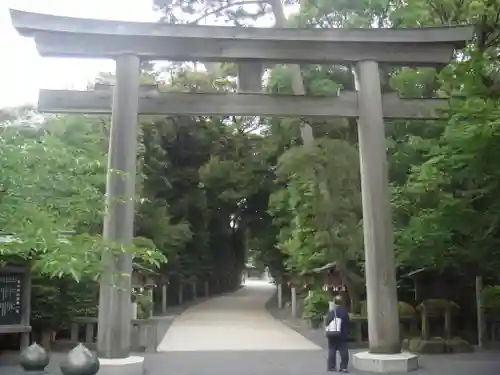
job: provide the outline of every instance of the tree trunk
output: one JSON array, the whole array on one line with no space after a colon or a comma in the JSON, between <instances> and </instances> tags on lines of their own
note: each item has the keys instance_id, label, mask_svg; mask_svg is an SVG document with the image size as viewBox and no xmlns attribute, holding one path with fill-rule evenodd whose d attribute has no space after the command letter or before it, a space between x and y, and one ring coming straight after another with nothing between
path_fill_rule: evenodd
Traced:
<instances>
[{"instance_id":1,"label":"tree trunk","mask_svg":"<svg viewBox=\"0 0 500 375\"><path fill-rule=\"evenodd\" d=\"M452 321L451 314L451 304L450 304L445 308L444 317L444 335L446 340L450 340L452 337L452 330L451 323L452 325L451 319Z\"/></svg>"},{"instance_id":2,"label":"tree trunk","mask_svg":"<svg viewBox=\"0 0 500 375\"><path fill-rule=\"evenodd\" d=\"M343 281L347 288L350 301L350 309L351 313L358 313L359 307L359 292L353 282L347 277L343 277Z\"/></svg>"},{"instance_id":3,"label":"tree trunk","mask_svg":"<svg viewBox=\"0 0 500 375\"><path fill-rule=\"evenodd\" d=\"M301 73L300 66L296 64L288 64L288 67L291 73L292 81L292 90L295 95L305 95L305 90L303 80ZM284 8L281 0L269 0L268 2L271 6L275 19L275 28L284 28L287 20L284 12ZM301 137L304 145L309 146L314 142L314 137L313 133L312 128L309 124L303 122L301 125Z\"/></svg>"},{"instance_id":4,"label":"tree trunk","mask_svg":"<svg viewBox=\"0 0 500 375\"><path fill-rule=\"evenodd\" d=\"M288 64L288 67L291 73L292 81L292 90L295 95L300 95L304 96L306 94L300 66L296 64ZM284 28L286 23L286 18L283 4L281 0L268 0L268 2L271 6L275 17L275 28ZM331 196L326 179L323 173L319 172L316 176L319 192L325 203L326 207L330 207ZM308 123L302 121L300 130L303 146L310 147L314 144L314 136L312 128ZM334 219L329 215L327 215L329 219ZM329 224L328 227L332 227Z\"/></svg>"},{"instance_id":5,"label":"tree trunk","mask_svg":"<svg viewBox=\"0 0 500 375\"><path fill-rule=\"evenodd\" d=\"M425 301L422 302L421 317L421 336L423 340L428 340L429 338L429 322L428 318L427 307L425 303Z\"/></svg>"},{"instance_id":6,"label":"tree trunk","mask_svg":"<svg viewBox=\"0 0 500 375\"><path fill-rule=\"evenodd\" d=\"M479 349L484 347L485 327L485 317L483 305L482 290L483 292L483 280L482 276L476 276L476 302L477 320L478 342Z\"/></svg>"},{"instance_id":7,"label":"tree trunk","mask_svg":"<svg viewBox=\"0 0 500 375\"><path fill-rule=\"evenodd\" d=\"M359 304L359 292L356 286L348 276L347 267L341 260L337 260L336 266L336 270L338 271L341 278L343 284L346 286L349 297L350 303L350 313L357 313Z\"/></svg>"}]
</instances>

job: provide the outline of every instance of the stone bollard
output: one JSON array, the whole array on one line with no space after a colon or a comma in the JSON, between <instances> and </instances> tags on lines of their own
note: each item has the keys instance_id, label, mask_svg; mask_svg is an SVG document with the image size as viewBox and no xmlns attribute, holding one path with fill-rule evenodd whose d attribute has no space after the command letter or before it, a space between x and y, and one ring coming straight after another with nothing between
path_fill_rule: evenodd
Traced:
<instances>
[{"instance_id":1,"label":"stone bollard","mask_svg":"<svg viewBox=\"0 0 500 375\"><path fill-rule=\"evenodd\" d=\"M36 343L33 343L21 353L20 358L20 365L23 370L21 375L41 375L48 374L45 369L48 365L50 360L49 355L45 349Z\"/></svg>"},{"instance_id":2,"label":"stone bollard","mask_svg":"<svg viewBox=\"0 0 500 375\"><path fill-rule=\"evenodd\" d=\"M98 358L88 349L84 345L80 344L70 351L64 361L61 363L60 368L63 375L96 375L100 368L100 363Z\"/></svg>"},{"instance_id":3,"label":"stone bollard","mask_svg":"<svg viewBox=\"0 0 500 375\"><path fill-rule=\"evenodd\" d=\"M61 363L60 368L63 375L141 375L145 374L144 365L144 358L137 356L130 356L126 358L119 358L115 359L103 358L100 359L82 344L78 344L73 350L69 352L65 360Z\"/></svg>"}]
</instances>

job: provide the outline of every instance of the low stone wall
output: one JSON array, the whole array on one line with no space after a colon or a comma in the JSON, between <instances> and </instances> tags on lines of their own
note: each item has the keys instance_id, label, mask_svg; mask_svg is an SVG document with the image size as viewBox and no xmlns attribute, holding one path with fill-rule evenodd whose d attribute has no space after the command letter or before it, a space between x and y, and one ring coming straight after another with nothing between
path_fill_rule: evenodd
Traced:
<instances>
[{"instance_id":1,"label":"low stone wall","mask_svg":"<svg viewBox=\"0 0 500 375\"><path fill-rule=\"evenodd\" d=\"M169 323L168 318L154 317L149 319L137 319L131 320L131 349L135 352L155 352L156 348L164 333L164 324ZM71 320L70 339L58 339L55 343L56 346L72 347L78 343L82 343L90 349L95 349L97 338L97 328L98 318L94 317L82 317Z\"/></svg>"},{"instance_id":2,"label":"low stone wall","mask_svg":"<svg viewBox=\"0 0 500 375\"><path fill-rule=\"evenodd\" d=\"M366 335L368 323L367 317L359 316L352 316L350 319L351 328L351 332L353 332L353 341L357 344L362 344L368 341L367 333ZM419 335L419 331L418 327L419 319L418 317L405 316L401 316L399 321L400 327L401 339L413 337Z\"/></svg>"}]
</instances>

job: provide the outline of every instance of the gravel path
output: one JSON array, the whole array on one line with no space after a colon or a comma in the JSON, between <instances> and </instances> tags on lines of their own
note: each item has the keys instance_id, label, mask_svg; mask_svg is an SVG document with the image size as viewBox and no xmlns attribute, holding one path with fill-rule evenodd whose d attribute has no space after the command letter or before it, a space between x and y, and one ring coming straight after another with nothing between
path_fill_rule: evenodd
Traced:
<instances>
[{"instance_id":1,"label":"gravel path","mask_svg":"<svg viewBox=\"0 0 500 375\"><path fill-rule=\"evenodd\" d=\"M266 304L273 295L275 290L273 285L264 281L249 281L245 286L233 293L211 299L193 306L182 313L171 325L158 346L158 352L181 351L258 351L291 350L320 350L320 347L316 345L271 316L266 309Z\"/></svg>"}]
</instances>

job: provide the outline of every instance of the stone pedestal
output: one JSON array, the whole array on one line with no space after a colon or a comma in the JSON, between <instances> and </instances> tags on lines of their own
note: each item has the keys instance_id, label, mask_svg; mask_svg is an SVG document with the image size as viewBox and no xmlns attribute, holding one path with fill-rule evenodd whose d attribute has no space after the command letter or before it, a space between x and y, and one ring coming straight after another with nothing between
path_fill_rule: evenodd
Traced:
<instances>
[{"instance_id":1,"label":"stone pedestal","mask_svg":"<svg viewBox=\"0 0 500 375\"><path fill-rule=\"evenodd\" d=\"M362 371L378 373L397 373L395 374L411 372L418 369L418 356L408 352L404 352L396 354L376 354L365 351L365 352L356 353L353 357L353 365L357 370Z\"/></svg>"},{"instance_id":2,"label":"stone pedestal","mask_svg":"<svg viewBox=\"0 0 500 375\"><path fill-rule=\"evenodd\" d=\"M144 358L139 356L130 356L126 358L116 359L99 359L100 364L99 375L142 375L146 373L144 367Z\"/></svg>"}]
</instances>

